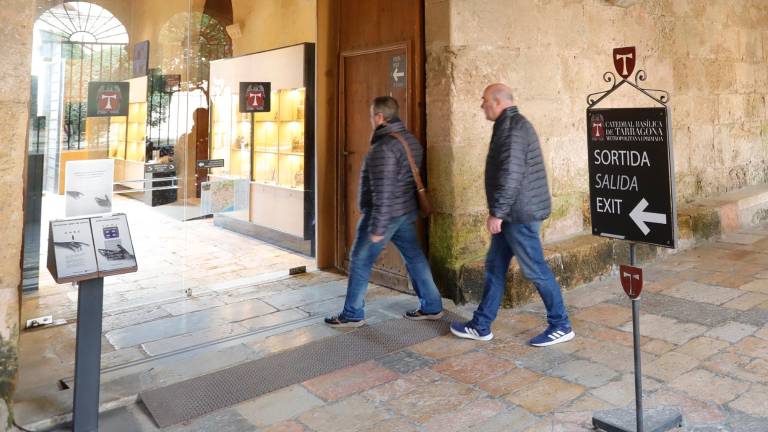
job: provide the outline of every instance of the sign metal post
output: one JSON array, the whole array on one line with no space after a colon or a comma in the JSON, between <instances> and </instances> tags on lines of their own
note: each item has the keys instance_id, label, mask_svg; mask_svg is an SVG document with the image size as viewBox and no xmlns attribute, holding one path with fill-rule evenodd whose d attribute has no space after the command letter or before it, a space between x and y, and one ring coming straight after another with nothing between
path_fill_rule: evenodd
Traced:
<instances>
[{"instance_id":1,"label":"sign metal post","mask_svg":"<svg viewBox=\"0 0 768 432\"><path fill-rule=\"evenodd\" d=\"M635 384L635 409L614 409L595 412L592 420L596 429L608 432L665 432L682 425L682 414L677 407L660 407L649 410L643 409L642 370L640 344L640 294L642 290L642 270L636 267L636 242L675 249L677 241L674 182L669 113L666 107L669 97L667 91L643 88L638 85L647 78L644 70L638 70L634 82L630 81L636 62L637 54L634 46L613 49L614 65L621 81L611 72L606 72L603 77L605 82L612 84L611 89L588 95L587 122L589 157L590 202L593 234L614 239L629 241L630 266L620 266L620 279L624 290L631 300L632 308ZM626 83L663 107L595 109L597 104Z\"/></svg>"}]
</instances>

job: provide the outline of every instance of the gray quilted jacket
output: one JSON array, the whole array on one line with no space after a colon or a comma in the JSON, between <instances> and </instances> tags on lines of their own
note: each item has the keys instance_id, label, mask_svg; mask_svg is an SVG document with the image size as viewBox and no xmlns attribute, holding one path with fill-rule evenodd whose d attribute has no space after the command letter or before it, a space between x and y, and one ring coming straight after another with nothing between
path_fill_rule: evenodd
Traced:
<instances>
[{"instance_id":1,"label":"gray quilted jacket","mask_svg":"<svg viewBox=\"0 0 768 432\"><path fill-rule=\"evenodd\" d=\"M382 235L386 232L392 219L417 210L416 187L406 154L400 142L389 134L395 132L401 134L409 144L415 163L421 168L423 156L423 148L415 137L406 130L402 122L398 119L394 119L387 124L380 126L376 129L372 137L370 150L366 156L362 166L359 192L359 205L361 212L371 216L370 228L371 234Z\"/></svg>"},{"instance_id":2,"label":"gray quilted jacket","mask_svg":"<svg viewBox=\"0 0 768 432\"><path fill-rule=\"evenodd\" d=\"M549 192L547 178L538 137L531 123L513 106L504 110L494 123L491 142L486 162L485 179L486 196L490 214L510 223L530 223L548 218L551 212L551 198Z\"/></svg>"}]
</instances>

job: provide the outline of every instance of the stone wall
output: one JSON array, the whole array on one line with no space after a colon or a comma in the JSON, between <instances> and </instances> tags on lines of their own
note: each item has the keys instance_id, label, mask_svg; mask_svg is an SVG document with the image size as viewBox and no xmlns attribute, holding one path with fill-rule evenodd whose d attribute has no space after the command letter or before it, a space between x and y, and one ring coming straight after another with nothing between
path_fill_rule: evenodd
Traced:
<instances>
[{"instance_id":1,"label":"stone wall","mask_svg":"<svg viewBox=\"0 0 768 432\"><path fill-rule=\"evenodd\" d=\"M429 184L438 209L430 228L431 257L442 286L451 291L462 264L482 256L489 240L482 227L487 213L482 175L491 127L479 108L482 90L489 82L504 81L514 89L519 107L538 129L548 170L553 201L553 215L544 225L544 241L553 241L582 232L589 222L585 117L586 94L607 89L602 73L613 70L611 51L613 47L636 46L638 55L637 67L649 72L645 87L667 89L672 94L671 103L677 196L682 203L749 185L768 182L768 116L766 106L768 91L768 0L715 1L655 0L627 1L603 0L426 0L428 164Z\"/></svg>"},{"instance_id":2,"label":"stone wall","mask_svg":"<svg viewBox=\"0 0 768 432\"><path fill-rule=\"evenodd\" d=\"M28 0L4 0L0 13L0 56L3 60L3 73L0 77L0 117L2 124L0 131L0 175L0 231L1 244L0 253L0 429L10 424L11 416L10 408L15 382L17 366L17 344L19 329L19 288L21 277L20 257L22 253L23 201L27 131L27 124L29 113L30 81L32 42L32 29L35 13L35 3Z\"/></svg>"}]
</instances>

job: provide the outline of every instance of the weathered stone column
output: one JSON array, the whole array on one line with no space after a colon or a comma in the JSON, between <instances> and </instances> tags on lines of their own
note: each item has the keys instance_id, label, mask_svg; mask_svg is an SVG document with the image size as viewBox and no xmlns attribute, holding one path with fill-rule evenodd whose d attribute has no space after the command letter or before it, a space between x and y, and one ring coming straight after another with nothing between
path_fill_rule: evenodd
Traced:
<instances>
[{"instance_id":1,"label":"weathered stone column","mask_svg":"<svg viewBox=\"0 0 768 432\"><path fill-rule=\"evenodd\" d=\"M10 427L12 415L11 407L17 371L17 352L19 329L20 292L23 219L23 197L27 148L33 27L35 12L35 2L27 0L4 0L0 13L0 57L3 67L0 76L0 168L0 246L0 428Z\"/></svg>"}]
</instances>

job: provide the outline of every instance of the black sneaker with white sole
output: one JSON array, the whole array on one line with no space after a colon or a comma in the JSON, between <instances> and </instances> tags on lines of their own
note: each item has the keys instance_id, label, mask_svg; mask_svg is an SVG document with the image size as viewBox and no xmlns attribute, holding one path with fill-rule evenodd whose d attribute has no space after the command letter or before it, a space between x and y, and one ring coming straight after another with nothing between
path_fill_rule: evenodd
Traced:
<instances>
[{"instance_id":1,"label":"black sneaker with white sole","mask_svg":"<svg viewBox=\"0 0 768 432\"><path fill-rule=\"evenodd\" d=\"M346 318L341 315L334 315L336 316L326 317L324 320L326 324L332 327L359 327L365 324L365 320L350 320Z\"/></svg>"},{"instance_id":2,"label":"black sneaker with white sole","mask_svg":"<svg viewBox=\"0 0 768 432\"><path fill-rule=\"evenodd\" d=\"M440 311L436 313L425 313L419 309L417 310L409 311L404 314L404 317L411 320L438 320L444 316L444 312Z\"/></svg>"}]
</instances>

